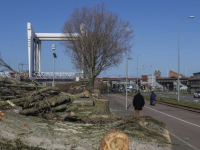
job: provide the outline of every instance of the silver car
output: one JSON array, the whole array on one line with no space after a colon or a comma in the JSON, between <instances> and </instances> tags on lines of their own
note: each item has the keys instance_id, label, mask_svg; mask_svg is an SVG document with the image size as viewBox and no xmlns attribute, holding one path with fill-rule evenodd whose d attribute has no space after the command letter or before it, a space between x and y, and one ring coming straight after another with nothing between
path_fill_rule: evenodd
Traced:
<instances>
[{"instance_id":1,"label":"silver car","mask_svg":"<svg viewBox=\"0 0 200 150\"><path fill-rule=\"evenodd\" d=\"M194 98L200 97L200 91L195 91L194 96Z\"/></svg>"},{"instance_id":2,"label":"silver car","mask_svg":"<svg viewBox=\"0 0 200 150\"><path fill-rule=\"evenodd\" d=\"M131 90L128 86L125 90L127 90L128 93L132 91Z\"/></svg>"}]
</instances>

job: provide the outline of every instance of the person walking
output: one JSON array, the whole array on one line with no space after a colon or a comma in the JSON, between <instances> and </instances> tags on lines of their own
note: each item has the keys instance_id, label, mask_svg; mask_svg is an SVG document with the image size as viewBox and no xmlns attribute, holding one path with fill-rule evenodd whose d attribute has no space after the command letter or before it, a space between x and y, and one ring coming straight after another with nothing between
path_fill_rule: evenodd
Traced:
<instances>
[{"instance_id":1,"label":"person walking","mask_svg":"<svg viewBox=\"0 0 200 150\"><path fill-rule=\"evenodd\" d=\"M139 91L138 91L136 95L134 96L133 100L133 104L135 111L137 117L140 116L140 112L142 109L142 108L145 104L144 98Z\"/></svg>"}]
</instances>

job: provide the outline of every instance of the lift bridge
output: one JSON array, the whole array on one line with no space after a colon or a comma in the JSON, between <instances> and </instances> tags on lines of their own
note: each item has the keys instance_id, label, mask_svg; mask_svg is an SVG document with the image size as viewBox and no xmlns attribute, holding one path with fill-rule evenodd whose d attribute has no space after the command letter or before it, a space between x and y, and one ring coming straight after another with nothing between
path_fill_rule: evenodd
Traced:
<instances>
[{"instance_id":1,"label":"lift bridge","mask_svg":"<svg viewBox=\"0 0 200 150\"><path fill-rule=\"evenodd\" d=\"M44 79L52 79L53 77L56 79L68 79L76 77L83 77L83 69L82 72L42 72L41 69L41 41L66 41L77 40L81 40L82 37L81 34L84 35L85 31L84 24L81 24L81 25L80 29L81 33L64 33L66 34L60 33L35 33L31 25L31 23L27 23L27 27L28 43L28 56L29 64L28 62L29 68L29 73L27 74L23 72L22 74L28 76L29 78ZM13 73L5 72L0 72L0 76L7 77L11 77L11 73L13 78ZM20 64L23 68L24 63Z\"/></svg>"},{"instance_id":2,"label":"lift bridge","mask_svg":"<svg viewBox=\"0 0 200 150\"><path fill-rule=\"evenodd\" d=\"M73 41L82 40L83 37L80 35L84 35L85 31L85 29L84 24L81 24L80 29L81 33L64 33L66 34L60 33L35 33L32 27L31 23L27 23L28 44L28 48L29 72L29 78L52 78L54 74L55 76L53 77L58 78L67 78L78 75L83 74L83 69L81 73L69 72L55 72L53 75L53 72L42 72L41 69L41 41Z\"/></svg>"}]
</instances>

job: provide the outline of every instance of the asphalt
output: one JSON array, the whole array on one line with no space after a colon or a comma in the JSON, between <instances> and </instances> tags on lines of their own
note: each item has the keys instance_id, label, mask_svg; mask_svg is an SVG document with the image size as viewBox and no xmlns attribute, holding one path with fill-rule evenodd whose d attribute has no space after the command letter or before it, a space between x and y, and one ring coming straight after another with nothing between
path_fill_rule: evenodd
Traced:
<instances>
[{"instance_id":1,"label":"asphalt","mask_svg":"<svg viewBox=\"0 0 200 150\"><path fill-rule=\"evenodd\" d=\"M104 94L104 95L109 101L109 105L113 113L114 113L118 116L120 117L130 115L135 115L135 112L131 109L125 109L125 106L109 96L109 94ZM173 150L200 150L198 149L181 139L175 135L171 133L170 132L170 136L172 144Z\"/></svg>"}]
</instances>

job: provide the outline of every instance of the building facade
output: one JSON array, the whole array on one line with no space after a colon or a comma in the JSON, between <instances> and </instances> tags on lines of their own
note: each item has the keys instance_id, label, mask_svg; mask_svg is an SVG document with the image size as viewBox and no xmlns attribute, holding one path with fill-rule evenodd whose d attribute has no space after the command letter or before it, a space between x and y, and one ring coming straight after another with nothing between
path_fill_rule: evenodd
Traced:
<instances>
[{"instance_id":1,"label":"building facade","mask_svg":"<svg viewBox=\"0 0 200 150\"><path fill-rule=\"evenodd\" d=\"M196 72L198 73L193 73L193 77L188 79L187 85L188 87L188 93L194 93L196 91L200 91L200 72Z\"/></svg>"},{"instance_id":2,"label":"building facade","mask_svg":"<svg viewBox=\"0 0 200 150\"><path fill-rule=\"evenodd\" d=\"M170 77L178 77L178 73L171 70L170 71ZM184 78L185 76L186 75L179 74L180 76L180 78Z\"/></svg>"}]
</instances>

